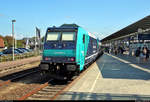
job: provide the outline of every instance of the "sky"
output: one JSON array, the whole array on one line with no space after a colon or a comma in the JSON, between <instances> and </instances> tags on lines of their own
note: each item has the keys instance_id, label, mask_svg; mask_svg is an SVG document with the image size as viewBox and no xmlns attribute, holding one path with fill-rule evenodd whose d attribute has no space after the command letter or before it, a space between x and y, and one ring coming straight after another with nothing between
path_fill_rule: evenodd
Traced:
<instances>
[{"instance_id":1,"label":"sky","mask_svg":"<svg viewBox=\"0 0 150 102\"><path fill-rule=\"evenodd\" d=\"M89 32L93 33L99 37L101 39L105 38L106 36L110 35L127 26L149 15L150 15L150 0L0 0L0 35L6 36L7 35L11 35L12 31L12 20L15 19L16 21L14 24L15 29L15 33L18 40L24 37L31 37L35 36L35 28L38 27L41 31L41 36L44 36L46 32L47 27L55 26L59 26L65 23L69 24L71 23L75 23L83 28Z\"/></svg>"}]
</instances>

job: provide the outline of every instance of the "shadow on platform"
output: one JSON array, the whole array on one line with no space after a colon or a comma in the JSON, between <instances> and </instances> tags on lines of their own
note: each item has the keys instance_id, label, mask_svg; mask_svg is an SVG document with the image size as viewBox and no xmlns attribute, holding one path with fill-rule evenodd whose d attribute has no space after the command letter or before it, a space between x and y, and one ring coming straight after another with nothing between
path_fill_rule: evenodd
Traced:
<instances>
[{"instance_id":1,"label":"shadow on platform","mask_svg":"<svg viewBox=\"0 0 150 102\"><path fill-rule=\"evenodd\" d=\"M131 62L132 63L124 63L112 57L105 54L101 56L96 62L98 66L103 78L108 78L123 79L130 79L145 80L149 80L150 78L150 73L142 70L140 69L135 68L129 64L135 64Z\"/></svg>"},{"instance_id":2,"label":"shadow on platform","mask_svg":"<svg viewBox=\"0 0 150 102\"><path fill-rule=\"evenodd\" d=\"M119 94L103 93L97 93L81 92L67 92L63 94L58 97L57 100L150 100L150 95L144 95L128 94Z\"/></svg>"}]
</instances>

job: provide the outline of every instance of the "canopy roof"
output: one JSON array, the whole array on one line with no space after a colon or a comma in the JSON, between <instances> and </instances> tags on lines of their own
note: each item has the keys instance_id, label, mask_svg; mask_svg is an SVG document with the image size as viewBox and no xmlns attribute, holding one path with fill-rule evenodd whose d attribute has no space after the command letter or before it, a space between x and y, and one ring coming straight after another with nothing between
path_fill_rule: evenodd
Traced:
<instances>
[{"instance_id":1,"label":"canopy roof","mask_svg":"<svg viewBox=\"0 0 150 102\"><path fill-rule=\"evenodd\" d=\"M102 42L116 38L130 34L138 31L139 27L140 28L143 30L149 29L150 27L150 15L148 16L147 16L140 20L122 29L112 34L101 40Z\"/></svg>"}]
</instances>

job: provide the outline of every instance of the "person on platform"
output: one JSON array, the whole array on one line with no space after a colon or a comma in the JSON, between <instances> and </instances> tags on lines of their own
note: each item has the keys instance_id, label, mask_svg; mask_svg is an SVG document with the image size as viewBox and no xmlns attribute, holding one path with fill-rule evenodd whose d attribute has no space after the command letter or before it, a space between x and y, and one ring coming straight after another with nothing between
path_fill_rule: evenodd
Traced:
<instances>
[{"instance_id":1,"label":"person on platform","mask_svg":"<svg viewBox=\"0 0 150 102\"><path fill-rule=\"evenodd\" d=\"M146 47L145 46L146 50L146 59L145 57L146 61L148 61L149 57L149 49Z\"/></svg>"},{"instance_id":2,"label":"person on platform","mask_svg":"<svg viewBox=\"0 0 150 102\"><path fill-rule=\"evenodd\" d=\"M118 50L116 46L115 51L115 55L117 55L118 54Z\"/></svg>"},{"instance_id":3,"label":"person on platform","mask_svg":"<svg viewBox=\"0 0 150 102\"><path fill-rule=\"evenodd\" d=\"M142 56L144 63L146 61L146 57L147 51L146 47L143 47L142 50Z\"/></svg>"},{"instance_id":4,"label":"person on platform","mask_svg":"<svg viewBox=\"0 0 150 102\"><path fill-rule=\"evenodd\" d=\"M121 53L122 55L124 51L123 47L122 46L120 49Z\"/></svg>"},{"instance_id":5,"label":"person on platform","mask_svg":"<svg viewBox=\"0 0 150 102\"><path fill-rule=\"evenodd\" d=\"M138 64L140 61L140 56L141 50L140 52L141 48L142 47L138 47L136 51L135 50L135 54Z\"/></svg>"}]
</instances>

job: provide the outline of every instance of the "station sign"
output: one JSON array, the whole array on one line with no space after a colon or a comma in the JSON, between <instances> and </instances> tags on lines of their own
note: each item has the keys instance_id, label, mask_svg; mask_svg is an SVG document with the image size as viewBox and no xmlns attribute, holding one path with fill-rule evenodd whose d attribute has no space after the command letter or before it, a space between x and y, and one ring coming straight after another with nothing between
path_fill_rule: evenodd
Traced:
<instances>
[{"instance_id":1,"label":"station sign","mask_svg":"<svg viewBox=\"0 0 150 102\"><path fill-rule=\"evenodd\" d=\"M150 40L150 34L139 34L138 36L138 40Z\"/></svg>"}]
</instances>

